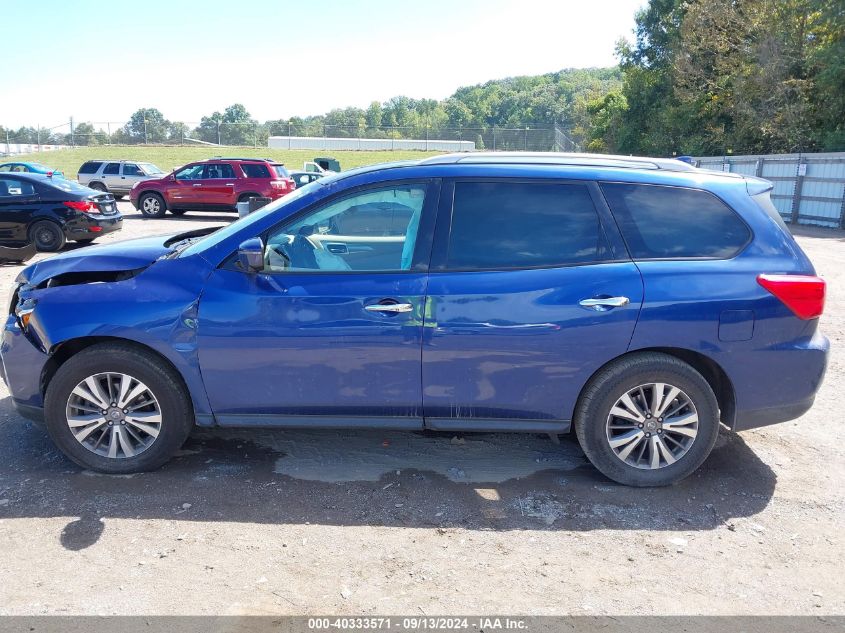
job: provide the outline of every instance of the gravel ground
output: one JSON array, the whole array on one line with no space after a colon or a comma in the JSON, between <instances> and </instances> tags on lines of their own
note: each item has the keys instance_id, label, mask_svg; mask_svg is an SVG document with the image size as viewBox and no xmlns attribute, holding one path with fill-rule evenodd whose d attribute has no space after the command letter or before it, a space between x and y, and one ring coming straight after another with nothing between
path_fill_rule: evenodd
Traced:
<instances>
[{"instance_id":1,"label":"gravel ground","mask_svg":"<svg viewBox=\"0 0 845 633\"><path fill-rule=\"evenodd\" d=\"M845 391L845 232L800 229L798 238L829 283L828 307L821 326L834 343L827 379L813 409L800 420L738 435L724 431L712 455L700 471L677 487L653 490L627 489L607 481L588 465L573 438L566 438L557 446L540 436L498 435L449 436L408 433L312 431L206 431L194 433L178 457L158 472L124 477L102 476L78 469L56 451L43 433L14 412L4 385L0 391L0 614L447 614L466 613L567 614L845 614L842 525L845 490L841 411L835 394ZM124 230L101 241L175 232L228 221L232 215L191 214L180 219L144 220L124 201ZM7 289L20 266L0 266L0 287Z\"/></svg>"}]
</instances>

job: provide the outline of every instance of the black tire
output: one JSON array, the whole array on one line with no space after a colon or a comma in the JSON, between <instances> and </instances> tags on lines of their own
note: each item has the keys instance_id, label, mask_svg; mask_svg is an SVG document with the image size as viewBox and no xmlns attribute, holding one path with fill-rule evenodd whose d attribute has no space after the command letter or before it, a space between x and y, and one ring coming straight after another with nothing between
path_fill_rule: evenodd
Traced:
<instances>
[{"instance_id":1,"label":"black tire","mask_svg":"<svg viewBox=\"0 0 845 633\"><path fill-rule=\"evenodd\" d=\"M66 239L62 227L56 223L48 220L41 220L33 224L30 228L28 233L30 241L35 244L37 250L43 252L57 252L64 246Z\"/></svg>"},{"instance_id":2,"label":"black tire","mask_svg":"<svg viewBox=\"0 0 845 633\"><path fill-rule=\"evenodd\" d=\"M85 239L80 239L74 240L79 244L84 245L88 245L92 244L95 240L97 238L87 238Z\"/></svg>"},{"instance_id":3,"label":"black tire","mask_svg":"<svg viewBox=\"0 0 845 633\"><path fill-rule=\"evenodd\" d=\"M607 477L622 484L639 487L671 485L690 475L704 462L714 446L719 431L719 414L718 403L711 387L701 374L688 364L670 355L652 352L630 354L614 362L595 375L584 388L577 404L574 419L574 428L580 444L590 462ZM680 388L694 405L698 418L697 434L685 453L674 462L654 469L639 468L624 461L611 448L606 427L611 409L627 391L651 383L663 383Z\"/></svg>"},{"instance_id":4,"label":"black tire","mask_svg":"<svg viewBox=\"0 0 845 633\"><path fill-rule=\"evenodd\" d=\"M103 183L97 182L93 182L88 185L89 188L93 189L98 191L107 192L107 188L106 187Z\"/></svg>"},{"instance_id":5,"label":"black tire","mask_svg":"<svg viewBox=\"0 0 845 633\"><path fill-rule=\"evenodd\" d=\"M180 216L184 215L187 211L186 209L169 209L170 213L176 216Z\"/></svg>"},{"instance_id":6,"label":"black tire","mask_svg":"<svg viewBox=\"0 0 845 633\"><path fill-rule=\"evenodd\" d=\"M118 194L114 193L112 194L115 200L115 201L122 200L125 198L125 194Z\"/></svg>"},{"instance_id":7,"label":"black tire","mask_svg":"<svg viewBox=\"0 0 845 633\"><path fill-rule=\"evenodd\" d=\"M87 348L70 358L60 367L47 387L45 399L45 421L50 438L67 457L82 467L110 474L132 473L153 470L163 465L182 445L192 429L194 416L191 401L178 374L155 355L132 345L119 343L101 343ZM97 454L76 440L67 422L66 407L71 393L81 381L90 376L107 372L124 373L144 383L154 395L160 407L162 420L159 433L149 447L133 457L114 458Z\"/></svg>"},{"instance_id":8,"label":"black tire","mask_svg":"<svg viewBox=\"0 0 845 633\"><path fill-rule=\"evenodd\" d=\"M167 206L162 196L154 192L148 192L141 195L138 202L138 208L144 217L155 218L160 218L164 216L167 210Z\"/></svg>"}]
</instances>

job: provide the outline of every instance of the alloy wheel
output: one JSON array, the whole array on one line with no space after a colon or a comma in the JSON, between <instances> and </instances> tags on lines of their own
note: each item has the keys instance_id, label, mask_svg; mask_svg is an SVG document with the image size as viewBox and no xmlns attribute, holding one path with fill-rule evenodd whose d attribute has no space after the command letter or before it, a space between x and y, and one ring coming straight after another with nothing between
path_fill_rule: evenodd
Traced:
<instances>
[{"instance_id":1,"label":"alloy wheel","mask_svg":"<svg viewBox=\"0 0 845 633\"><path fill-rule=\"evenodd\" d=\"M69 396L66 407L66 420L72 434L86 449L104 457L120 459L134 457L150 448L160 434L162 422L161 409L157 399L147 385L135 378L124 373L108 372L91 375L78 383Z\"/></svg>"},{"instance_id":2,"label":"alloy wheel","mask_svg":"<svg viewBox=\"0 0 845 633\"><path fill-rule=\"evenodd\" d=\"M609 444L616 457L628 465L642 469L660 469L675 463L687 453L698 435L698 413L690 397L679 388L667 383L647 383L629 390L618 399L611 409L606 422L606 436Z\"/></svg>"},{"instance_id":3,"label":"alloy wheel","mask_svg":"<svg viewBox=\"0 0 845 633\"><path fill-rule=\"evenodd\" d=\"M144 199L142 206L142 211L147 214L155 214L159 213L161 205L159 200L153 196L149 196Z\"/></svg>"}]
</instances>

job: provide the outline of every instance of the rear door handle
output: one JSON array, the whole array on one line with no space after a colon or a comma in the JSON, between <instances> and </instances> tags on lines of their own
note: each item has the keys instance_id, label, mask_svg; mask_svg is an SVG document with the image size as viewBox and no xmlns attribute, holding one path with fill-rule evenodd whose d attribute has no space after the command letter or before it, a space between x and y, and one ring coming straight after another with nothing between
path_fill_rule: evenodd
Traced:
<instances>
[{"instance_id":1,"label":"rear door handle","mask_svg":"<svg viewBox=\"0 0 845 633\"><path fill-rule=\"evenodd\" d=\"M365 307L365 310L371 312L400 313L407 313L413 310L412 304L406 303L394 303L390 304L374 304Z\"/></svg>"},{"instance_id":2,"label":"rear door handle","mask_svg":"<svg viewBox=\"0 0 845 633\"><path fill-rule=\"evenodd\" d=\"M629 304L630 302L629 298L622 296L617 297L608 297L590 298L579 301L579 305L597 311L605 311L613 308L622 307Z\"/></svg>"},{"instance_id":3,"label":"rear door handle","mask_svg":"<svg viewBox=\"0 0 845 633\"><path fill-rule=\"evenodd\" d=\"M203 185L201 184L194 184L191 186L196 187L200 187Z\"/></svg>"}]
</instances>

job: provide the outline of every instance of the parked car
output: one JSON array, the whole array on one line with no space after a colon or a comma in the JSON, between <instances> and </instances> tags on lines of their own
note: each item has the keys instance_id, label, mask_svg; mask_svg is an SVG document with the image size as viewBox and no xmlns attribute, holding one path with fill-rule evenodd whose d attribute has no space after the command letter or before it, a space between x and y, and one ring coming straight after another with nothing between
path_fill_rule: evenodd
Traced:
<instances>
[{"instance_id":1,"label":"parked car","mask_svg":"<svg viewBox=\"0 0 845 633\"><path fill-rule=\"evenodd\" d=\"M51 168L40 163L26 162L7 162L0 165L0 174L5 172L20 173L27 173L40 174L57 178L63 178L64 174L59 170Z\"/></svg>"},{"instance_id":2,"label":"parked car","mask_svg":"<svg viewBox=\"0 0 845 633\"><path fill-rule=\"evenodd\" d=\"M123 216L117 210L113 196L80 185L73 181L26 173L0 173L0 240L8 246L24 247L32 242L39 251L55 252L61 249L67 240L85 244L93 242L97 237L121 229Z\"/></svg>"},{"instance_id":3,"label":"parked car","mask_svg":"<svg viewBox=\"0 0 845 633\"><path fill-rule=\"evenodd\" d=\"M139 182L160 177L164 172L152 163L126 160L91 160L84 163L79 169L77 176L79 183L100 191L107 191L119 199L128 194L134 185Z\"/></svg>"},{"instance_id":4,"label":"parked car","mask_svg":"<svg viewBox=\"0 0 845 633\"><path fill-rule=\"evenodd\" d=\"M289 172L289 176L294 182L296 187L298 188L310 183L323 177L328 174L324 172L294 171Z\"/></svg>"},{"instance_id":5,"label":"parked car","mask_svg":"<svg viewBox=\"0 0 845 633\"><path fill-rule=\"evenodd\" d=\"M176 215L182 215L188 210L237 211L236 204L252 197L266 197L274 200L291 192L295 187L284 165L268 159L240 158L216 158L188 164L161 178L142 181L133 186L130 195L131 202L145 217L162 217L167 210Z\"/></svg>"},{"instance_id":6,"label":"parked car","mask_svg":"<svg viewBox=\"0 0 845 633\"><path fill-rule=\"evenodd\" d=\"M513 431L560 434L573 429L588 459L610 479L636 486L672 484L695 471L711 451L721 423L735 432L796 418L809 409L825 372L829 341L817 330L826 288L770 201L771 183L752 177L703 171L674 160L579 155L482 153L433 157L420 161L362 168L326 177L216 232L154 237L67 253L30 265L18 276L2 342L2 363L15 407L25 415L44 420L55 445L82 467L115 474L158 468L180 447L193 425L235 427L356 427L450 431Z\"/></svg>"}]
</instances>

